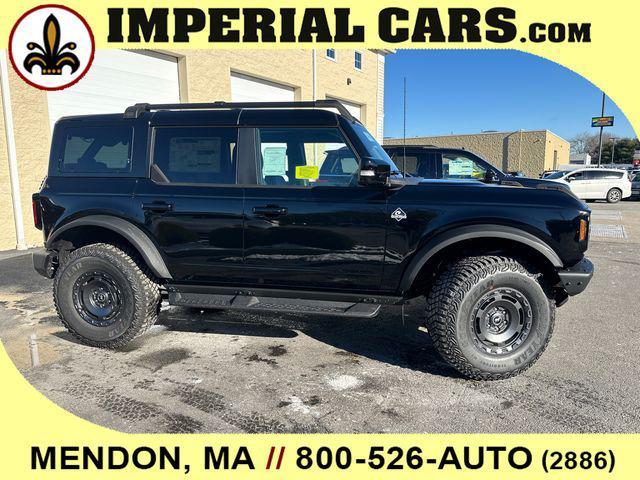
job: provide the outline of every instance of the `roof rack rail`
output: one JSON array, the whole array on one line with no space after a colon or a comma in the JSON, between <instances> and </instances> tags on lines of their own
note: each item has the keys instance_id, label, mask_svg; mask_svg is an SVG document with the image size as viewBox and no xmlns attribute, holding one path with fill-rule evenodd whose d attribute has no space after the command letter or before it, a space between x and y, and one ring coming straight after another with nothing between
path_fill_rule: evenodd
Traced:
<instances>
[{"instance_id":1,"label":"roof rack rail","mask_svg":"<svg viewBox=\"0 0 640 480\"><path fill-rule=\"evenodd\" d=\"M214 109L251 109L274 108L334 108L343 116L350 120L359 122L339 100L317 100L313 101L275 102L230 102L218 101L211 103L186 103L160 104L138 103L125 109L124 118L138 118L142 113L156 110L191 110Z\"/></svg>"}]
</instances>

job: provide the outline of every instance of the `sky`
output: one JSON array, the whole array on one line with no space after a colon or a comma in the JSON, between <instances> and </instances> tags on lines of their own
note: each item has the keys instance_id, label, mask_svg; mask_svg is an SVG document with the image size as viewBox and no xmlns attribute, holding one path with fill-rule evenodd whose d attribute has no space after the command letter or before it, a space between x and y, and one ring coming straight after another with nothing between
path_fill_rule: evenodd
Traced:
<instances>
[{"instance_id":1,"label":"sky","mask_svg":"<svg viewBox=\"0 0 640 480\"><path fill-rule=\"evenodd\" d=\"M403 76L407 83L407 136L438 135L476 133L488 130L506 131L547 129L568 140L578 133L587 132L597 133L598 128L591 128L591 117L601 115L601 91L583 77L553 62L526 53L513 51L449 50L399 50L394 54L387 56L385 70L385 137L403 137ZM620 109L607 97L605 105L605 115L615 115L615 124L604 131L619 137L636 137L634 130Z\"/></svg>"}]
</instances>

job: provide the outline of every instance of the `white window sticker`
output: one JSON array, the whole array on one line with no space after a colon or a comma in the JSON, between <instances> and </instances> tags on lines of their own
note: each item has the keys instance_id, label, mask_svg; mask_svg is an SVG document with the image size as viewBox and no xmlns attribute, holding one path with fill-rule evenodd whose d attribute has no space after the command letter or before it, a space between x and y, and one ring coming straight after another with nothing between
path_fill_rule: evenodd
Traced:
<instances>
[{"instance_id":1,"label":"white window sticker","mask_svg":"<svg viewBox=\"0 0 640 480\"><path fill-rule=\"evenodd\" d=\"M263 151L263 165L262 170L264 176L279 176L286 174L286 147L266 147Z\"/></svg>"}]
</instances>

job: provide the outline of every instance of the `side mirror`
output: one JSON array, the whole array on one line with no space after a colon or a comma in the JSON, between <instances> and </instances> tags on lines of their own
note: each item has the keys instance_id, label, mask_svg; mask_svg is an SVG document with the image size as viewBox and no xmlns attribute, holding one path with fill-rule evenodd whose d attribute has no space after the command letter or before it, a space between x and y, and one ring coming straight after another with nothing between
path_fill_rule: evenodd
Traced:
<instances>
[{"instance_id":1,"label":"side mirror","mask_svg":"<svg viewBox=\"0 0 640 480\"><path fill-rule=\"evenodd\" d=\"M360 171L360 184L365 185L377 185L384 186L388 184L391 173L390 165L386 164L377 164L374 159L366 157L362 159L362 163Z\"/></svg>"},{"instance_id":2,"label":"side mirror","mask_svg":"<svg viewBox=\"0 0 640 480\"><path fill-rule=\"evenodd\" d=\"M566 182L570 183L574 178L571 176L567 177L565 179Z\"/></svg>"},{"instance_id":3,"label":"side mirror","mask_svg":"<svg viewBox=\"0 0 640 480\"><path fill-rule=\"evenodd\" d=\"M491 169L487 169L485 173L484 180L484 182L489 183L497 183L499 182L499 178L495 171Z\"/></svg>"}]
</instances>

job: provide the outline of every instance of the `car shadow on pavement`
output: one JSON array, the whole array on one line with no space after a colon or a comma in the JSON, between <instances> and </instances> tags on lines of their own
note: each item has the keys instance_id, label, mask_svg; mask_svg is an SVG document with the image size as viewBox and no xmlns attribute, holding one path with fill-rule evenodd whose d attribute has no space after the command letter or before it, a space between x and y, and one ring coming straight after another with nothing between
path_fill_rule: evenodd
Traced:
<instances>
[{"instance_id":1,"label":"car shadow on pavement","mask_svg":"<svg viewBox=\"0 0 640 480\"><path fill-rule=\"evenodd\" d=\"M357 356L361 356L381 362L439 376L462 378L460 374L442 360L435 349L428 334L417 329L422 325L421 316L408 310L403 321L399 307L386 307L377 318L367 319L291 314L254 313L174 308L169 312L162 312L157 323L172 331L281 338L295 338L299 332L318 341ZM136 348L134 344L130 344L130 348Z\"/></svg>"}]
</instances>

